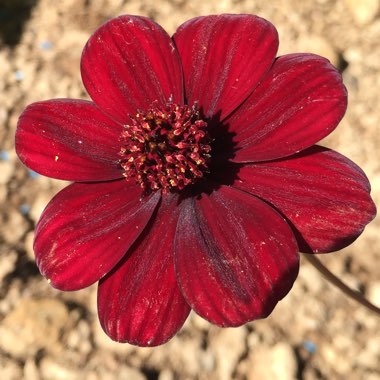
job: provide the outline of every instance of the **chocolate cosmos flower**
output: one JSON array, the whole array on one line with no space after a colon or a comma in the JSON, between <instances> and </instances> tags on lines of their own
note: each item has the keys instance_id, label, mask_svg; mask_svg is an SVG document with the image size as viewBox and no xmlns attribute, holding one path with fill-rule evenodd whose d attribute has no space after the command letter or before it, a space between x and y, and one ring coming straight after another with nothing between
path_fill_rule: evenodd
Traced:
<instances>
[{"instance_id":1,"label":"chocolate cosmos flower","mask_svg":"<svg viewBox=\"0 0 380 380\"><path fill-rule=\"evenodd\" d=\"M81 64L83 82L93 101L59 99L30 104L20 117L16 137L17 154L26 166L46 176L74 182L55 196L45 209L37 226L34 247L38 268L53 286L63 290L78 290L99 281L98 308L101 326L113 340L145 346L159 345L171 338L182 326L191 309L207 320L219 326L238 326L255 319L266 317L291 288L298 272L300 252L329 252L343 248L355 240L375 215L375 207L369 195L370 185L361 169L340 154L314 144L333 131L346 111L347 95L340 73L325 59L311 54L292 54L276 58L279 36L271 23L253 15L221 15L195 18L180 26L172 38L156 23L144 17L124 16L112 19L97 30L84 48Z\"/></svg>"}]
</instances>

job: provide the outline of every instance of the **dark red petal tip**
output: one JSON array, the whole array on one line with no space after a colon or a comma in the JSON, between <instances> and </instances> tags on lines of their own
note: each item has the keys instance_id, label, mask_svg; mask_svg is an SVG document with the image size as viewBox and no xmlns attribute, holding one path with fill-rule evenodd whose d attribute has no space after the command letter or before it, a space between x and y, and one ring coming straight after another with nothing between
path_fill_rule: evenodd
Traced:
<instances>
[{"instance_id":1,"label":"dark red petal tip","mask_svg":"<svg viewBox=\"0 0 380 380\"><path fill-rule=\"evenodd\" d=\"M90 38L84 49L81 62L81 70L83 82L92 99L102 110L124 125L128 123L130 114L134 115L139 110L148 109L156 100L161 105L165 105L170 99L176 103L183 104L181 64L177 52L169 35L155 22L145 17L128 15L112 19L99 28Z\"/></svg>"},{"instance_id":2,"label":"dark red petal tip","mask_svg":"<svg viewBox=\"0 0 380 380\"><path fill-rule=\"evenodd\" d=\"M181 212L176 237L175 262L179 284L187 301L200 316L219 326L238 326L254 319L265 317L272 311L277 302L288 293L298 273L299 259L295 239L288 225L278 213L259 199L246 193L223 186L209 196L204 194L200 200L188 199L181 205Z\"/></svg>"},{"instance_id":3,"label":"dark red petal tip","mask_svg":"<svg viewBox=\"0 0 380 380\"><path fill-rule=\"evenodd\" d=\"M19 118L16 134L16 151L23 163L28 167L43 175L63 180L78 181L93 181L110 180L122 177L122 171L118 164L118 154L120 149L119 136L122 130L122 126L112 121L98 110L94 103L82 100L64 99L57 99L32 104L27 107Z\"/></svg>"},{"instance_id":4,"label":"dark red petal tip","mask_svg":"<svg viewBox=\"0 0 380 380\"><path fill-rule=\"evenodd\" d=\"M338 250L352 243L362 232L364 228L376 215L376 208L370 196L370 186L368 180L362 170L350 160L336 152L321 147L315 146L295 156L276 161L246 165L241 168L238 174L239 179L235 182L234 186L258 196L270 203L280 211L292 224L297 234L300 251L324 253Z\"/></svg>"},{"instance_id":5,"label":"dark red petal tip","mask_svg":"<svg viewBox=\"0 0 380 380\"><path fill-rule=\"evenodd\" d=\"M157 192L147 198L141 199L141 191L136 185L129 185L124 179L112 182L88 184L75 183L62 190L53 198L44 211L37 225L34 246L37 264L42 274L51 282L52 286L62 290L77 290L88 286L97 281L111 270L125 254L140 234L150 219L160 198L161 193Z\"/></svg>"},{"instance_id":6,"label":"dark red petal tip","mask_svg":"<svg viewBox=\"0 0 380 380\"><path fill-rule=\"evenodd\" d=\"M114 340L121 342L127 342L140 346L156 346L164 343L172 337L182 326L190 311L190 307L184 299L178 287L174 268L173 249L174 236L178 218L177 197L169 194L163 198L153 222L149 225L130 251L128 255L113 272L100 281L98 295L98 306L100 322L105 332Z\"/></svg>"},{"instance_id":7,"label":"dark red petal tip","mask_svg":"<svg viewBox=\"0 0 380 380\"><path fill-rule=\"evenodd\" d=\"M327 59L311 54L293 54L280 57L276 60L273 66L261 83L247 100L226 122L229 127L229 132L235 134L234 140L236 147L235 162L251 162L271 160L291 155L311 146L332 132L336 127L344 115L347 107L347 91L343 84L341 75L337 70Z\"/></svg>"},{"instance_id":8,"label":"dark red petal tip","mask_svg":"<svg viewBox=\"0 0 380 380\"><path fill-rule=\"evenodd\" d=\"M206 117L213 117L217 116L219 120L223 119L244 101L255 88L274 60L278 46L278 33L271 23L259 17L252 15L237 15L225 14L223 15L198 17L190 20L180 26L173 37L181 58L183 68L187 101L191 106L194 102L198 102Z\"/></svg>"}]
</instances>

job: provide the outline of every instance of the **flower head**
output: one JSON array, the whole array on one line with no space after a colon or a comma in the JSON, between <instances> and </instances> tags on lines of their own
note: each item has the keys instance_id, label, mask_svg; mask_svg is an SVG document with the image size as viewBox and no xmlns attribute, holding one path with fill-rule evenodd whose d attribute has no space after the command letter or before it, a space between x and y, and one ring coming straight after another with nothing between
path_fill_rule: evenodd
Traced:
<instances>
[{"instance_id":1,"label":"flower head","mask_svg":"<svg viewBox=\"0 0 380 380\"><path fill-rule=\"evenodd\" d=\"M334 130L345 113L347 94L340 74L326 59L312 54L295 54L276 57L278 38L275 28L268 21L252 15L222 15L195 18L180 26L172 38L156 23L144 17L122 16L108 21L93 34L84 49L81 64L82 81L93 101L62 99L32 103L20 116L16 137L16 151L26 166L44 175L74 182L55 196L45 209L37 226L34 245L36 260L42 274L58 289L74 290L86 287L98 281L98 310L102 328L114 340L152 346L164 343L180 329L191 309L218 326L238 326L255 319L267 316L291 288L298 272L300 251L312 253L333 251L345 247L356 239L375 214L368 181L359 167L338 153L314 144Z\"/></svg>"}]
</instances>

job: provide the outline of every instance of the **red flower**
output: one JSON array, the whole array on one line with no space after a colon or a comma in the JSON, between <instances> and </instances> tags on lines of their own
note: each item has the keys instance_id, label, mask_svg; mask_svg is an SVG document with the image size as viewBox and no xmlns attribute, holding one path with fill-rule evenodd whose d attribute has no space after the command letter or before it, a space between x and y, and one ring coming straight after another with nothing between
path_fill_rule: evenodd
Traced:
<instances>
[{"instance_id":1,"label":"red flower","mask_svg":"<svg viewBox=\"0 0 380 380\"><path fill-rule=\"evenodd\" d=\"M64 290L80 289L99 281L98 298L99 317L105 332L114 340L152 346L164 343L178 331L192 309L205 319L220 326L238 326L255 319L267 316L290 289L297 275L299 263L298 249L305 252L329 252L345 247L356 239L375 214L368 181L361 169L340 154L314 144L333 131L345 113L348 98L340 74L326 59L310 54L293 54L275 58L278 45L277 31L269 22L252 15L221 15L195 18L180 26L172 39L158 24L144 17L124 16L111 20L97 30L87 43L82 56L81 69L84 84L93 101L62 99L31 104L20 116L16 137L16 149L21 160L30 168L44 175L75 182L55 196L45 209L37 226L34 247L38 267L54 287Z\"/></svg>"}]
</instances>

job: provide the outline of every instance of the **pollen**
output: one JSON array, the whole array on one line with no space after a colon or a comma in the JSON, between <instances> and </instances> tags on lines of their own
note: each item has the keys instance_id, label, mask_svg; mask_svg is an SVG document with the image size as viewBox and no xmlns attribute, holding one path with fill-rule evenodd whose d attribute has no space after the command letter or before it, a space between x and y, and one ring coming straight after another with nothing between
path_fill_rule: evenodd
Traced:
<instances>
[{"instance_id":1,"label":"pollen","mask_svg":"<svg viewBox=\"0 0 380 380\"><path fill-rule=\"evenodd\" d=\"M155 104L146 112L139 110L136 115L130 117L131 123L125 126L120 138L122 144L119 154L121 158L120 164L124 171L124 175L127 179L134 178L142 189L149 192L161 189L165 193L170 191L181 190L187 186L196 182L208 172L208 166L211 156L210 138L207 132L207 122L201 119L196 103L193 107L185 105L181 106L173 103L169 103L162 107Z\"/></svg>"}]
</instances>

